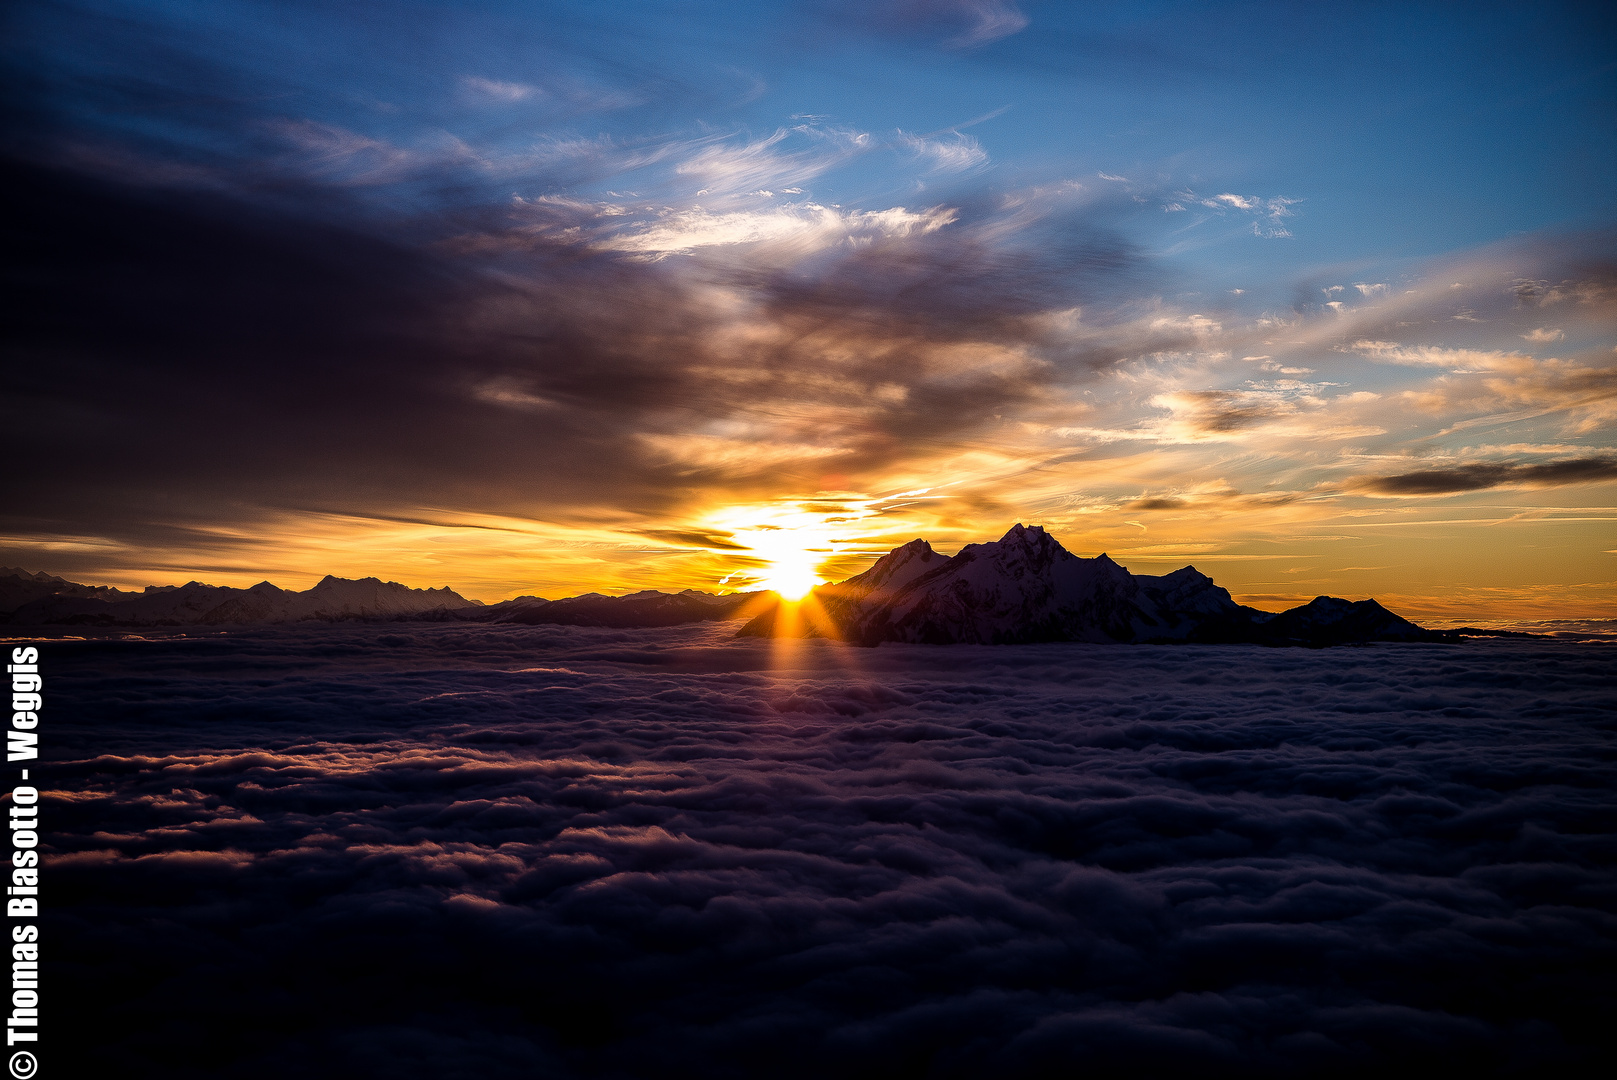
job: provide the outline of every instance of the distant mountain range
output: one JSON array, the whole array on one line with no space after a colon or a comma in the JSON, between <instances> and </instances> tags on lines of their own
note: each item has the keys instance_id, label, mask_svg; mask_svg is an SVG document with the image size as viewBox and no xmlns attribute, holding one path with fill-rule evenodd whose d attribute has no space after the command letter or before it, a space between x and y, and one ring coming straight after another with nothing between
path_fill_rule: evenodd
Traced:
<instances>
[{"instance_id":1,"label":"distant mountain range","mask_svg":"<svg viewBox=\"0 0 1617 1080\"><path fill-rule=\"evenodd\" d=\"M715 595L691 590L673 595L650 591L619 597L591 594L554 601L528 596L492 605L464 598L448 588L415 589L372 577L356 580L328 576L307 591L283 590L266 581L245 589L208 585L194 581L181 586L151 586L140 592L77 584L51 575L0 566L0 621L13 625L169 627L291 623L303 621L470 621L622 627L671 625L729 617L756 594Z\"/></svg>"},{"instance_id":2,"label":"distant mountain range","mask_svg":"<svg viewBox=\"0 0 1617 1080\"><path fill-rule=\"evenodd\" d=\"M950 558L919 539L894 549L857 577L817 588L803 605L783 605L766 593L644 592L614 597L594 593L555 600L527 596L491 605L465 599L448 588L416 589L374 578L351 580L328 576L306 592L283 590L266 581L246 589L205 585L152 586L139 593L78 584L50 575L0 567L0 620L15 626L213 626L327 621L443 621L651 628L751 616L738 632L743 636L827 636L866 646L884 642L1008 644L1057 641L1238 643L1324 645L1379 641L1449 641L1485 630L1430 632L1370 601L1351 602L1324 596L1278 615L1235 603L1227 591L1190 566L1162 576L1132 574L1103 554L1091 559L1073 555L1041 528L1016 525L998 542L969 545Z\"/></svg>"}]
</instances>

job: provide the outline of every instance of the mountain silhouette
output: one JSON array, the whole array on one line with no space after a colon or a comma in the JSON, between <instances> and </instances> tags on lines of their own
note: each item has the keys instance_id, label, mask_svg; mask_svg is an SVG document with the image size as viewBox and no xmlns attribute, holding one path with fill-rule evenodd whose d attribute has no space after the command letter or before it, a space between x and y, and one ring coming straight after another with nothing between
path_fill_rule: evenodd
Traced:
<instances>
[{"instance_id":1,"label":"mountain silhouette","mask_svg":"<svg viewBox=\"0 0 1617 1080\"><path fill-rule=\"evenodd\" d=\"M327 576L308 591L284 590L266 581L245 589L190 582L181 586L152 586L138 592L78 584L47 574L0 567L0 620L15 626L215 626L350 621L443 621L634 628L747 618L738 636L825 636L868 647L887 642L990 645L1047 642L1136 643L1245 643L1318 646L1374 642L1458 641L1458 634L1424 630L1369 599L1355 602L1324 596L1278 615L1235 603L1228 592L1191 566L1161 576L1132 574L1103 553L1090 559L1073 555L1041 527L1018 524L997 541L968 545L949 558L920 538L893 549L858 576L816 588L802 606L782 604L770 594L643 591L618 597L593 593L553 600L528 595L488 606L446 588L417 589L371 577L355 580Z\"/></svg>"},{"instance_id":2,"label":"mountain silhouette","mask_svg":"<svg viewBox=\"0 0 1617 1080\"><path fill-rule=\"evenodd\" d=\"M936 644L1015 644L1041 642L1174 642L1326 645L1376 641L1449 641L1454 637L1417 627L1370 600L1355 602L1325 597L1278 615L1239 605L1209 577L1189 566L1162 576L1132 574L1104 554L1089 559L1072 555L1041 527L1016 524L997 542L967 545L951 559L937 554L921 539L892 550L860 576L812 592L825 617L785 619L776 607L757 615L738 632L744 636L824 635L863 645L897 642Z\"/></svg>"}]
</instances>

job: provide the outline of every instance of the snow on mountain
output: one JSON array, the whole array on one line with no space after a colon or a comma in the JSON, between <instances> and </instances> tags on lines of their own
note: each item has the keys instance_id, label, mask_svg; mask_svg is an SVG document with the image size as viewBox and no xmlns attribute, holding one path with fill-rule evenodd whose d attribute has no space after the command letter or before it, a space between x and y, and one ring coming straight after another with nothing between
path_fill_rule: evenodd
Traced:
<instances>
[{"instance_id":1,"label":"snow on mountain","mask_svg":"<svg viewBox=\"0 0 1617 1080\"><path fill-rule=\"evenodd\" d=\"M81 585L43 572L32 573L20 568L0 567L0 611L12 611L27 603L54 597L62 597L113 601L130 598L140 594L128 593L110 587Z\"/></svg>"},{"instance_id":2,"label":"snow on mountain","mask_svg":"<svg viewBox=\"0 0 1617 1080\"><path fill-rule=\"evenodd\" d=\"M950 561L948 557L934 551L925 539L916 539L891 551L882 557L865 572L835 585L825 586L819 591L824 595L866 601L877 599L880 594L893 594L923 575L941 567Z\"/></svg>"},{"instance_id":3,"label":"snow on mountain","mask_svg":"<svg viewBox=\"0 0 1617 1080\"><path fill-rule=\"evenodd\" d=\"M1210 577L1199 572L1192 566L1187 566L1166 575L1132 575L1140 587L1161 612L1171 615L1228 616L1239 610L1227 590L1216 585Z\"/></svg>"},{"instance_id":4,"label":"snow on mountain","mask_svg":"<svg viewBox=\"0 0 1617 1080\"><path fill-rule=\"evenodd\" d=\"M966 546L950 560L922 574L865 609L846 627L849 640L872 644L883 641L1002 644L1048 641L1129 641L1141 636L1144 629L1168 629L1132 575L1104 555L1084 560L1067 551L1040 527L1016 524L1000 541Z\"/></svg>"},{"instance_id":5,"label":"snow on mountain","mask_svg":"<svg viewBox=\"0 0 1617 1080\"><path fill-rule=\"evenodd\" d=\"M310 590L300 592L281 589L266 581L247 589L213 586L194 581L178 587L152 587L137 595L108 590L85 595L65 588L17 605L6 620L12 624L33 625L56 624L150 626L211 625L296 622L305 620L386 619L478 607L447 588L417 589L371 577L355 581L328 576Z\"/></svg>"},{"instance_id":6,"label":"snow on mountain","mask_svg":"<svg viewBox=\"0 0 1617 1080\"><path fill-rule=\"evenodd\" d=\"M369 618L410 615L432 610L469 608L477 606L447 588L412 589L394 582L383 582L374 577L352 580L338 578L328 575L309 591L294 595L290 610L296 618L329 620L353 617Z\"/></svg>"}]
</instances>

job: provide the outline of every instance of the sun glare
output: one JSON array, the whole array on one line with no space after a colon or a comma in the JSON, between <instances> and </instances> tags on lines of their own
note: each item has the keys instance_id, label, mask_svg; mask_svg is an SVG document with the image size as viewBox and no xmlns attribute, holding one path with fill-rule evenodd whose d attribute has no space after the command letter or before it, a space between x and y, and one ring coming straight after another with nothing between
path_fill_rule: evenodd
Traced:
<instances>
[{"instance_id":1,"label":"sun glare","mask_svg":"<svg viewBox=\"0 0 1617 1080\"><path fill-rule=\"evenodd\" d=\"M799 601L821 582L808 564L798 564L788 561L775 563L766 573L761 583L766 588L775 592L788 601Z\"/></svg>"},{"instance_id":2,"label":"sun glare","mask_svg":"<svg viewBox=\"0 0 1617 1080\"><path fill-rule=\"evenodd\" d=\"M758 570L756 579L759 586L772 590L788 601L800 600L822 581L816 569L824 552L821 546L822 538L796 529L776 527L751 531L736 538L744 540L753 553L763 564Z\"/></svg>"},{"instance_id":3,"label":"sun glare","mask_svg":"<svg viewBox=\"0 0 1617 1080\"><path fill-rule=\"evenodd\" d=\"M826 580L820 573L820 564L848 545L833 529L846 529L850 518L863 516L862 507L844 508L838 505L835 525L826 519L833 516L822 507L806 508L800 505L732 507L715 516L714 523L727 529L737 545L745 549L744 565L731 580L745 583L746 587L771 590L787 601L797 602Z\"/></svg>"}]
</instances>

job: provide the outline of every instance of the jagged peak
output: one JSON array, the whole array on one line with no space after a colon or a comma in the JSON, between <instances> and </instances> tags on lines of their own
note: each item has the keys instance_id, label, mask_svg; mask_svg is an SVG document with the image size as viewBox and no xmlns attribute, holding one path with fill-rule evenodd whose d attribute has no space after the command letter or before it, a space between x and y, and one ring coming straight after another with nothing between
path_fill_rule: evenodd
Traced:
<instances>
[{"instance_id":1,"label":"jagged peak","mask_svg":"<svg viewBox=\"0 0 1617 1080\"><path fill-rule=\"evenodd\" d=\"M389 581L385 582L374 576L352 579L342 578L328 573L309 591L334 589L344 586L365 586L412 592L439 593L453 591L447 586L432 588L416 589L397 582Z\"/></svg>"},{"instance_id":2,"label":"jagged peak","mask_svg":"<svg viewBox=\"0 0 1617 1080\"><path fill-rule=\"evenodd\" d=\"M1044 539L1050 539L1049 535L1042 526L1025 526L1020 521L1011 527L1002 537L998 543L1009 543L1033 541Z\"/></svg>"},{"instance_id":3,"label":"jagged peak","mask_svg":"<svg viewBox=\"0 0 1617 1080\"><path fill-rule=\"evenodd\" d=\"M957 554L956 559L969 562L982 558L997 560L1010 559L1030 559L1035 562L1060 561L1077 558L1041 526L1026 526L1018 522L998 541L967 545Z\"/></svg>"},{"instance_id":4,"label":"jagged peak","mask_svg":"<svg viewBox=\"0 0 1617 1080\"><path fill-rule=\"evenodd\" d=\"M32 573L23 568L17 567L0 567L0 577L9 576L18 577L28 580L41 583L53 583L72 584L62 578L43 571Z\"/></svg>"},{"instance_id":5,"label":"jagged peak","mask_svg":"<svg viewBox=\"0 0 1617 1080\"><path fill-rule=\"evenodd\" d=\"M882 556L865 571L830 587L833 591L890 588L900 587L929 568L945 565L949 558L936 552L926 540L917 538L891 550Z\"/></svg>"}]
</instances>

